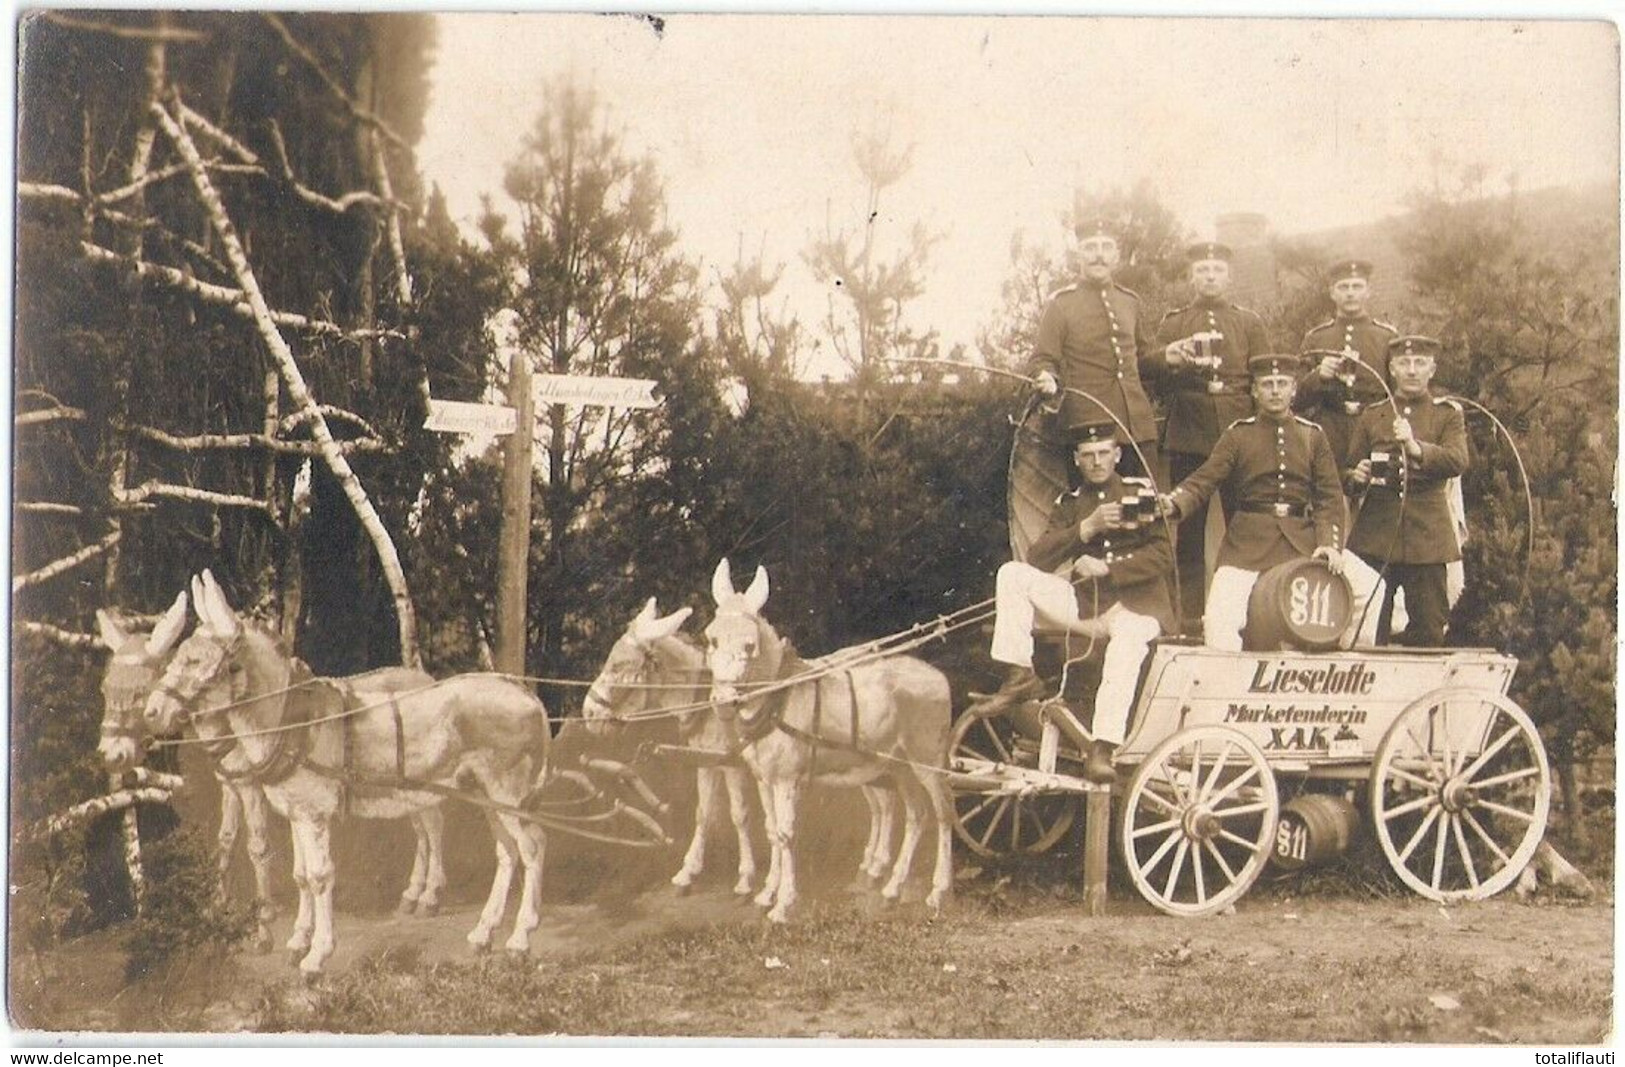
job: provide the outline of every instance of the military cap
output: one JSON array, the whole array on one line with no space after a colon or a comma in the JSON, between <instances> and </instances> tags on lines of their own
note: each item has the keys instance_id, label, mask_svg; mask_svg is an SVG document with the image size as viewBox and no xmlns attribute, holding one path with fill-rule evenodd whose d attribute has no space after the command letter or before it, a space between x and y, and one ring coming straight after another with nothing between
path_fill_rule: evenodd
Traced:
<instances>
[{"instance_id":1,"label":"military cap","mask_svg":"<svg viewBox=\"0 0 1625 1067\"><path fill-rule=\"evenodd\" d=\"M1367 261L1356 259L1344 259L1334 263L1327 271L1327 282L1332 283L1346 278L1369 279L1373 272L1372 264Z\"/></svg>"},{"instance_id":2,"label":"military cap","mask_svg":"<svg viewBox=\"0 0 1625 1067\"><path fill-rule=\"evenodd\" d=\"M1198 242L1188 247L1185 253L1186 259L1193 263L1205 260L1220 260L1228 262L1232 259L1232 251L1229 246L1219 242Z\"/></svg>"},{"instance_id":3,"label":"military cap","mask_svg":"<svg viewBox=\"0 0 1625 1067\"><path fill-rule=\"evenodd\" d=\"M1296 378L1300 369L1300 360L1296 355L1287 353L1257 355L1248 359L1248 372L1255 377L1262 377L1284 375Z\"/></svg>"},{"instance_id":4,"label":"military cap","mask_svg":"<svg viewBox=\"0 0 1625 1067\"><path fill-rule=\"evenodd\" d=\"M1421 335L1407 335L1394 338L1388 343L1388 350L1390 357L1413 355L1436 357L1442 352L1442 342L1434 338Z\"/></svg>"},{"instance_id":5,"label":"military cap","mask_svg":"<svg viewBox=\"0 0 1625 1067\"><path fill-rule=\"evenodd\" d=\"M1074 228L1077 238L1081 240L1090 237L1103 236L1120 239L1119 227L1112 220L1100 215L1083 216L1077 221Z\"/></svg>"},{"instance_id":6,"label":"military cap","mask_svg":"<svg viewBox=\"0 0 1625 1067\"><path fill-rule=\"evenodd\" d=\"M1070 427L1067 434L1069 442L1073 446L1107 441L1117 443L1117 427L1114 422L1106 420L1075 424Z\"/></svg>"}]
</instances>

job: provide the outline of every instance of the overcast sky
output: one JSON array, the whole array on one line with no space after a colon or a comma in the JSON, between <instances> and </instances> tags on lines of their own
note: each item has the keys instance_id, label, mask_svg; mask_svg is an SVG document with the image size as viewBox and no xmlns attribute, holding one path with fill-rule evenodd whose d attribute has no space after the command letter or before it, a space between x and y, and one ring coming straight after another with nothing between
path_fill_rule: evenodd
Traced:
<instances>
[{"instance_id":1,"label":"overcast sky","mask_svg":"<svg viewBox=\"0 0 1625 1067\"><path fill-rule=\"evenodd\" d=\"M918 219L945 234L911 321L941 331L944 352L957 340L969 343L997 306L1013 231L1056 246L1066 239L1058 220L1077 186L1099 189L1149 177L1186 225L1207 236L1219 212L1259 211L1280 234L1369 220L1394 212L1434 166L1481 162L1529 187L1618 180L1618 94L1616 36L1608 23L1305 21L1037 18L668 16L661 35L639 18L607 16L442 14L428 129L418 156L425 176L446 191L454 218L472 220L481 193L500 193L501 172L539 110L544 80L567 71L595 84L632 147L656 158L684 249L716 268L732 262L741 233L753 249L765 237L768 259L789 263L785 284L806 317L819 316L824 299L799 256L828 213L838 226L859 221L863 195L848 143L855 125L889 114L899 141L915 144L914 168L882 202L881 237L897 239Z\"/></svg>"}]
</instances>

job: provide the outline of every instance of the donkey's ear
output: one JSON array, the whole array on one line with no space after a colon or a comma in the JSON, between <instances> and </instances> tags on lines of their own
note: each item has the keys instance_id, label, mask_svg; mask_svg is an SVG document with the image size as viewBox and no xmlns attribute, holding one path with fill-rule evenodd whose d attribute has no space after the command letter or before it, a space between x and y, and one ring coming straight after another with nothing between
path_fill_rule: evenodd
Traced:
<instances>
[{"instance_id":1,"label":"donkey's ear","mask_svg":"<svg viewBox=\"0 0 1625 1067\"><path fill-rule=\"evenodd\" d=\"M213 628L224 637L236 634L239 625L237 617L227 602L222 591L209 570L204 570L203 575L204 593L210 604L210 615L214 622Z\"/></svg>"},{"instance_id":2,"label":"donkey's ear","mask_svg":"<svg viewBox=\"0 0 1625 1067\"><path fill-rule=\"evenodd\" d=\"M657 606L657 602L655 597L650 597L633 620L634 624L650 622L657 618L658 613Z\"/></svg>"},{"instance_id":3,"label":"donkey's ear","mask_svg":"<svg viewBox=\"0 0 1625 1067\"><path fill-rule=\"evenodd\" d=\"M720 604L728 597L735 595L736 591L733 586L729 561L725 556L719 563L713 575L712 584L712 594L714 601Z\"/></svg>"},{"instance_id":4,"label":"donkey's ear","mask_svg":"<svg viewBox=\"0 0 1625 1067\"><path fill-rule=\"evenodd\" d=\"M667 638L676 633L684 624L692 613L693 609L689 607L684 607L663 618L651 621L646 628L646 637L650 639Z\"/></svg>"},{"instance_id":5,"label":"donkey's ear","mask_svg":"<svg viewBox=\"0 0 1625 1067\"><path fill-rule=\"evenodd\" d=\"M763 566L759 565L752 581L744 595L749 610L754 614L759 613L769 596L769 582L767 572Z\"/></svg>"},{"instance_id":6,"label":"donkey's ear","mask_svg":"<svg viewBox=\"0 0 1625 1067\"><path fill-rule=\"evenodd\" d=\"M212 620L209 614L209 607L205 593L205 589L200 576L194 576L190 581L191 601L194 614L202 627L213 630Z\"/></svg>"},{"instance_id":7,"label":"donkey's ear","mask_svg":"<svg viewBox=\"0 0 1625 1067\"><path fill-rule=\"evenodd\" d=\"M129 635L120 625L111 613L103 609L98 609L95 614L101 642L107 648L111 651L117 652L128 640Z\"/></svg>"},{"instance_id":8,"label":"donkey's ear","mask_svg":"<svg viewBox=\"0 0 1625 1067\"><path fill-rule=\"evenodd\" d=\"M167 655L177 641L187 622L188 596L183 589L159 621L146 644L146 654L152 658L159 658Z\"/></svg>"}]
</instances>

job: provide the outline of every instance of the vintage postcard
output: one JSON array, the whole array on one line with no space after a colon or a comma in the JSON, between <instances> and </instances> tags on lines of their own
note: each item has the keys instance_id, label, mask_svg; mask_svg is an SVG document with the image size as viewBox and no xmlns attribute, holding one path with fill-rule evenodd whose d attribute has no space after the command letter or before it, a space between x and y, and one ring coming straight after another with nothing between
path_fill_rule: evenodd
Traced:
<instances>
[{"instance_id":1,"label":"vintage postcard","mask_svg":"<svg viewBox=\"0 0 1625 1067\"><path fill-rule=\"evenodd\" d=\"M275 1035L1008 1041L1589 1047L1613 1040L1619 282L1619 30L1609 21L91 10L53 7L18 16L8 992L13 1041Z\"/></svg>"}]
</instances>

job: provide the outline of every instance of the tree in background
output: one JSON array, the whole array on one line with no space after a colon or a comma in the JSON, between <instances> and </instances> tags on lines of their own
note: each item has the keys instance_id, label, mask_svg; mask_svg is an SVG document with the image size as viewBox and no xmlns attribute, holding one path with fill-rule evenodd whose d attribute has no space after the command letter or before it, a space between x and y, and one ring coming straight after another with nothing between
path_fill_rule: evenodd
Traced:
<instances>
[{"instance_id":1,"label":"tree in background","mask_svg":"<svg viewBox=\"0 0 1625 1067\"><path fill-rule=\"evenodd\" d=\"M727 274L717 275L717 287L722 297L722 306L712 309L713 344L730 372L738 379L745 391L742 404L747 406L752 389L759 391L770 381L798 378L803 371L810 338L799 318L788 311L788 297L774 305L770 302L786 268L782 262L770 267L765 264L760 250L747 260L741 235L739 251Z\"/></svg>"},{"instance_id":2,"label":"tree in background","mask_svg":"<svg viewBox=\"0 0 1625 1067\"><path fill-rule=\"evenodd\" d=\"M168 603L192 573L212 566L236 601L278 625L319 671L337 674L399 659L395 579L380 562L380 544L398 535L434 454L404 445L423 418L423 394L440 370L436 351L413 347L414 305L400 231L413 229L419 192L410 147L421 131L434 22L421 16L35 12L21 32L16 386L19 396L16 527L13 814L25 822L100 790L93 745L100 708L92 612L106 606L138 616ZM245 301L237 244L283 338L279 352ZM292 367L320 403L335 446L314 439L309 406L294 395ZM335 449L352 474L344 485L326 462ZM370 516L347 490L362 485Z\"/></svg>"},{"instance_id":3,"label":"tree in background","mask_svg":"<svg viewBox=\"0 0 1625 1067\"><path fill-rule=\"evenodd\" d=\"M624 595L604 599L605 584L628 587L627 562L599 552L603 514L641 481L663 482L678 500L694 470L671 461L664 443L694 405L717 404L714 376L699 371L692 330L699 311L695 270L677 249L677 235L666 223L662 182L651 159L635 156L607 125L606 111L593 91L566 79L548 85L543 109L505 176L505 189L518 205L518 233L510 236L504 220L489 212L483 228L513 282L512 305L519 315L519 343L534 356L538 373L656 378L663 404L651 411L548 405L537 411L543 461L536 497L543 536L532 548L530 662L545 673L563 666L571 627L605 625L607 603L630 602Z\"/></svg>"},{"instance_id":4,"label":"tree in background","mask_svg":"<svg viewBox=\"0 0 1625 1067\"><path fill-rule=\"evenodd\" d=\"M1485 418L1467 410L1474 462L1464 482L1471 535L1466 551L1468 585L1452 617L1452 642L1505 649L1521 659L1513 694L1535 717L1550 752L1570 822L1579 809L1573 763L1614 740L1617 521L1612 498L1617 469L1618 235L1612 200L1578 201L1533 218L1520 195L1485 196L1480 175L1469 174L1461 189L1420 194L1403 241L1416 298L1413 321L1445 342L1439 385L1497 412L1516 437L1528 467L1535 508L1535 541L1524 590L1522 569L1529 526L1512 452Z\"/></svg>"},{"instance_id":5,"label":"tree in background","mask_svg":"<svg viewBox=\"0 0 1625 1067\"><path fill-rule=\"evenodd\" d=\"M875 126L855 133L852 139L853 158L865 185L865 210L857 232L843 227L835 230L827 219L824 234L813 239L803 256L817 281L836 290L829 294L825 328L835 350L852 370L861 390L889 375L883 361L894 356L922 356L934 350L935 330L919 331L904 322L905 304L922 294L928 254L940 238L918 220L909 229L900 249L891 257L884 257L877 248L878 231L882 218L882 195L909 173L913 147L897 148L889 131Z\"/></svg>"}]
</instances>

